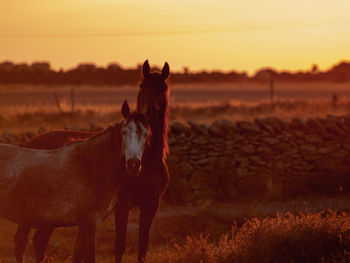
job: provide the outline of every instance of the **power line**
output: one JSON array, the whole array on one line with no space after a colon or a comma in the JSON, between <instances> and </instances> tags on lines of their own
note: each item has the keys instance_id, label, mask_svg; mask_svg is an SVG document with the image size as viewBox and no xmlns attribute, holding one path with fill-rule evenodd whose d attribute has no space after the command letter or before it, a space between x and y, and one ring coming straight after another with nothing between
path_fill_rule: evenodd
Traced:
<instances>
[{"instance_id":1,"label":"power line","mask_svg":"<svg viewBox=\"0 0 350 263\"><path fill-rule=\"evenodd\" d=\"M304 23L298 22L283 23L277 22L272 22L263 24L251 23L243 24L239 25L235 24L208 25L173 27L158 27L138 29L120 29L116 30L110 29L108 33L104 28L98 31L83 32L79 31L75 32L30 32L29 31L23 32L0 32L0 37L13 38L21 37L36 38L44 37L61 38L74 38L97 37L122 37L147 36L178 35L212 34L217 33L230 33L241 32L258 31L279 30L283 30L303 28L318 27L340 25L349 25L350 20L344 21L313 22L308 22Z\"/></svg>"}]
</instances>

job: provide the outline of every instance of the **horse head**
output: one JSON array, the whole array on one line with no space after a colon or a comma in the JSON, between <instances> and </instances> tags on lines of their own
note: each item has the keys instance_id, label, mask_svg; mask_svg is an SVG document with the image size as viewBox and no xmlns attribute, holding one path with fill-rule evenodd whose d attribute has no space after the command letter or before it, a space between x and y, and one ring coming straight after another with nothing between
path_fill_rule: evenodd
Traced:
<instances>
[{"instance_id":1,"label":"horse head","mask_svg":"<svg viewBox=\"0 0 350 263\"><path fill-rule=\"evenodd\" d=\"M152 118L154 120L160 113L164 112L164 109L167 109L168 103L169 90L168 85L168 79L170 72L169 66L166 61L161 72L151 72L150 66L147 59L143 65L142 70L142 74L143 78L140 84L140 91L138 96L137 105L137 109L140 113L145 111L148 118Z\"/></svg>"},{"instance_id":2,"label":"horse head","mask_svg":"<svg viewBox=\"0 0 350 263\"><path fill-rule=\"evenodd\" d=\"M145 114L141 112L131 112L128 104L126 100L125 100L122 106L122 115L124 119L122 123L122 151L126 161L126 168L127 172L131 175L137 175L141 168L141 162L143 154L145 148L148 143L150 135L150 127Z\"/></svg>"}]
</instances>

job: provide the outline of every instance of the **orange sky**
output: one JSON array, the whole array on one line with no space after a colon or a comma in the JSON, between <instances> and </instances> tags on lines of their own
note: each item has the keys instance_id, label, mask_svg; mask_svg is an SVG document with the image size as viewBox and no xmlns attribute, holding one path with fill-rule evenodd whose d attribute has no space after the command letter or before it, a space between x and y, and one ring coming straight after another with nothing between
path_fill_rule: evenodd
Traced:
<instances>
[{"instance_id":1,"label":"orange sky","mask_svg":"<svg viewBox=\"0 0 350 263\"><path fill-rule=\"evenodd\" d=\"M231 70L229 69L245 70L251 73L264 66L271 66L277 69L309 69L313 63L318 64L322 70L341 60L350 60L350 0L263 0L191 0L179 0L175 1L155 0L142 1L129 0L5 0L1 2L0 17L0 61L9 60L16 62L50 61L53 68L71 68L82 62L91 62L104 66L111 62L117 62L124 66L134 66L148 58L152 64L162 65L166 59L173 70L182 70L182 66L189 66L191 70L212 69Z\"/></svg>"}]
</instances>

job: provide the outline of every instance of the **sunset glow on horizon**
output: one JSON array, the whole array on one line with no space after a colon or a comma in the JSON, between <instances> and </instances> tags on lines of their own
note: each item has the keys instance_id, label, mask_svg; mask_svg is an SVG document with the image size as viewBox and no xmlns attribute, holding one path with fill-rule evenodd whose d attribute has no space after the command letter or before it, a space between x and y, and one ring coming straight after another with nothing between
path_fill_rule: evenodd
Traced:
<instances>
[{"instance_id":1,"label":"sunset glow on horizon","mask_svg":"<svg viewBox=\"0 0 350 263\"><path fill-rule=\"evenodd\" d=\"M172 70L181 71L185 65L194 71L203 70L237 70L251 73L260 68L268 66L280 70L309 70L312 64L317 64L320 69L327 69L342 60L350 60L350 2L346 0L323 1L317 0L302 1L256 0L240 1L220 0L184 1L186 0L170 1L151 0L147 1L77 0L73 1L63 0L15 0L3 2L0 12L0 61L8 60L18 63L22 62L29 63L36 61L49 61L54 69L71 68L80 63L88 62L103 66L115 61L124 67L132 67L148 58L153 65L161 65L168 60Z\"/></svg>"}]
</instances>

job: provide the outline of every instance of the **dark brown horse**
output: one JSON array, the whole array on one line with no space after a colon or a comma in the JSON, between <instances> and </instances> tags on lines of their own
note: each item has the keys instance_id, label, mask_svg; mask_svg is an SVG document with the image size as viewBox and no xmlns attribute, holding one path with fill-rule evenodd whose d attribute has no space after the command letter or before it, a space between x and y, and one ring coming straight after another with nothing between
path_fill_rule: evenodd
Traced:
<instances>
[{"instance_id":1,"label":"dark brown horse","mask_svg":"<svg viewBox=\"0 0 350 263\"><path fill-rule=\"evenodd\" d=\"M94 246L96 225L115 207L117 195L122 182L130 176L135 176L140 172L142 156L149 140L150 128L144 114L137 112L131 113L128 105L125 101L121 110L125 121L113 125L107 129L84 140L78 140L63 147L52 150L31 149L4 144L0 145L0 215L20 225L15 237L16 243L16 260L21 262L28 232L31 227L38 229L34 239L37 261L42 261L44 254L44 248L54 227L78 225L79 229L73 254L73 262L95 262L95 253Z\"/></svg>"},{"instance_id":2,"label":"dark brown horse","mask_svg":"<svg viewBox=\"0 0 350 263\"><path fill-rule=\"evenodd\" d=\"M169 90L167 81L169 74L169 67L166 62L161 73L151 73L148 61L145 61L142 69L143 79L140 85L140 90L137 100L137 110L146 114L151 126L151 137L149 145L146 150L142 163L143 168L139 177L127 180L121 187L115 211L116 237L116 262L120 262L126 246L126 232L129 213L130 209L135 206L140 206L140 217L139 242L138 262L144 262L146 253L148 248L149 234L153 219L157 212L160 199L166 188L169 179L168 170L165 161L168 148L167 143L168 98L169 96ZM48 145L53 148L63 145L68 142L73 138L85 138L91 136L90 132L58 130L45 133L33 138L22 146L33 148L44 148ZM51 234L54 228L39 228L36 232L34 238L34 243L37 260L42 260ZM17 231L15 244L17 255L23 255L30 227L20 225Z\"/></svg>"},{"instance_id":3,"label":"dark brown horse","mask_svg":"<svg viewBox=\"0 0 350 263\"><path fill-rule=\"evenodd\" d=\"M137 102L137 111L146 111L148 116L151 128L151 133L150 144L146 149L142 161L142 166L140 174L137 178L128 178L122 187L118 195L118 200L115 211L116 243L116 263L120 263L126 247L126 234L128 218L130 209L135 206L140 207L138 255L138 262L144 262L149 242L150 229L154 218L157 213L159 207L160 199L165 191L169 180L169 175L166 163L166 157L168 150L167 139L168 117L168 107L169 89L167 81L169 74L169 67L166 62L161 72L151 73L147 60L142 67L143 79L140 85L140 91Z\"/></svg>"}]
</instances>

